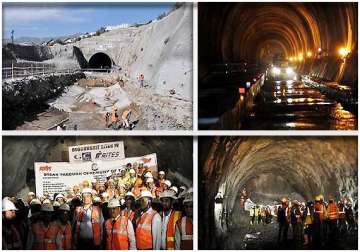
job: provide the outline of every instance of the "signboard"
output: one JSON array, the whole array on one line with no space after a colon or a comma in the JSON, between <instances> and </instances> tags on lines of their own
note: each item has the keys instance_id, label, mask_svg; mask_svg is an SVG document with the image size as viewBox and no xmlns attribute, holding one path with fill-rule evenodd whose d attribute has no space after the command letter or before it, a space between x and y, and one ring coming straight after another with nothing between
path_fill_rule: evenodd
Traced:
<instances>
[{"instance_id":1,"label":"signboard","mask_svg":"<svg viewBox=\"0 0 360 252\"><path fill-rule=\"evenodd\" d=\"M95 162L100 160L105 161L117 160L125 158L124 145L123 141L116 142L112 142L92 144L81 145L75 146L71 146L68 148L69 152L69 163L85 162L89 162L90 161Z\"/></svg>"},{"instance_id":2,"label":"signboard","mask_svg":"<svg viewBox=\"0 0 360 252\"><path fill-rule=\"evenodd\" d=\"M143 161L145 166L146 166L152 171L157 172L157 158L155 153L139 157L132 157L114 161L83 162L79 163L58 162L46 163L34 163L35 175L36 193L39 197L43 196L44 192L48 192L51 197L56 193L64 192L75 185L87 180L97 179L99 181L104 182L108 176L114 173L118 174L125 167L127 163L132 163Z\"/></svg>"}]
</instances>

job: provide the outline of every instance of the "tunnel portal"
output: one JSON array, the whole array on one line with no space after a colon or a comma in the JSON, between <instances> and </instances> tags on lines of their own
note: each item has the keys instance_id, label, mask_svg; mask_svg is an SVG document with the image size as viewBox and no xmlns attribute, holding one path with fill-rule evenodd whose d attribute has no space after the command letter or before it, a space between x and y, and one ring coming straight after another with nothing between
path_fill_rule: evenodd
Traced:
<instances>
[{"instance_id":1,"label":"tunnel portal","mask_svg":"<svg viewBox=\"0 0 360 252\"><path fill-rule=\"evenodd\" d=\"M112 67L113 63L111 59L107 54L100 52L98 52L91 56L88 66L93 69L109 69Z\"/></svg>"}]
</instances>

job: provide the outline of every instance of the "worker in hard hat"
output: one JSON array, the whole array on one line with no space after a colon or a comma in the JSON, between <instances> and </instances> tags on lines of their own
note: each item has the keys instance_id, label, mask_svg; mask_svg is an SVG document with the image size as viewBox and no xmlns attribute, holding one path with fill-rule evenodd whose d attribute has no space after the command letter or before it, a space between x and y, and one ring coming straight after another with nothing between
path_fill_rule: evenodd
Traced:
<instances>
[{"instance_id":1,"label":"worker in hard hat","mask_svg":"<svg viewBox=\"0 0 360 252\"><path fill-rule=\"evenodd\" d=\"M5 250L19 250L23 249L22 238L19 231L19 227L17 226L15 222L17 209L12 201L7 197L2 200L2 211L3 215L2 222L2 242L3 246L2 249Z\"/></svg>"},{"instance_id":2,"label":"worker in hard hat","mask_svg":"<svg viewBox=\"0 0 360 252\"><path fill-rule=\"evenodd\" d=\"M114 130L117 130L118 128L119 117L118 113L118 109L115 107L114 107L111 114L111 125Z\"/></svg>"},{"instance_id":3,"label":"worker in hard hat","mask_svg":"<svg viewBox=\"0 0 360 252\"><path fill-rule=\"evenodd\" d=\"M131 126L130 123L130 119L132 112L133 111L129 108L130 109L125 109L122 114L121 119L122 117L122 126L126 129L131 129L130 126Z\"/></svg>"},{"instance_id":4,"label":"worker in hard hat","mask_svg":"<svg viewBox=\"0 0 360 252\"><path fill-rule=\"evenodd\" d=\"M65 204L60 205L58 212L59 217L58 218L58 223L60 231L59 231L61 235L61 244L62 249L68 250L72 249L72 230L70 222L70 209L69 205L65 203Z\"/></svg>"},{"instance_id":5,"label":"worker in hard hat","mask_svg":"<svg viewBox=\"0 0 360 252\"><path fill-rule=\"evenodd\" d=\"M41 203L39 199L38 198L34 198L30 203L30 210L28 215L29 219L29 226L37 221L39 216L40 216L41 210Z\"/></svg>"},{"instance_id":6,"label":"worker in hard hat","mask_svg":"<svg viewBox=\"0 0 360 252\"><path fill-rule=\"evenodd\" d=\"M161 225L162 221L160 216L156 210L152 209L151 204L153 197L150 191L142 191L140 196L138 199L140 207L140 216L137 221L136 230L135 232L136 236L136 245L137 249L142 250L159 250L161 246Z\"/></svg>"},{"instance_id":7,"label":"worker in hard hat","mask_svg":"<svg viewBox=\"0 0 360 252\"><path fill-rule=\"evenodd\" d=\"M327 208L328 225L329 229L329 237L331 241L335 241L338 235L338 228L337 224L339 217L339 210L337 205L335 201L335 198L331 195L330 194L329 201Z\"/></svg>"},{"instance_id":8,"label":"worker in hard hat","mask_svg":"<svg viewBox=\"0 0 360 252\"><path fill-rule=\"evenodd\" d=\"M161 187L163 183L164 183L166 179L165 176L165 172L162 170L158 172L158 179L157 186L160 187Z\"/></svg>"},{"instance_id":9,"label":"worker in hard hat","mask_svg":"<svg viewBox=\"0 0 360 252\"><path fill-rule=\"evenodd\" d=\"M30 203L35 197L36 199L36 196L34 192L29 192L27 196L27 202L29 206L30 204Z\"/></svg>"},{"instance_id":10,"label":"worker in hard hat","mask_svg":"<svg viewBox=\"0 0 360 252\"><path fill-rule=\"evenodd\" d=\"M170 188L172 184L170 180L165 180L165 182L163 184L163 191L165 191L169 189Z\"/></svg>"},{"instance_id":11,"label":"worker in hard hat","mask_svg":"<svg viewBox=\"0 0 360 252\"><path fill-rule=\"evenodd\" d=\"M161 230L161 249L168 250L174 250L175 248L175 226L177 222L182 217L180 211L175 211L173 208L173 204L176 199L177 199L174 192L170 190L167 190L161 193L160 194L160 199L163 210L161 214L162 219Z\"/></svg>"},{"instance_id":12,"label":"worker in hard hat","mask_svg":"<svg viewBox=\"0 0 360 252\"><path fill-rule=\"evenodd\" d=\"M183 204L185 212L185 216L182 217L177 223L175 229L175 250L193 250L193 199L192 194L186 194L186 195L183 201Z\"/></svg>"},{"instance_id":13,"label":"worker in hard hat","mask_svg":"<svg viewBox=\"0 0 360 252\"><path fill-rule=\"evenodd\" d=\"M136 177L136 173L134 169L132 167L129 171L129 177L128 182L131 188L132 187L133 187L135 183L137 178Z\"/></svg>"},{"instance_id":14,"label":"worker in hard hat","mask_svg":"<svg viewBox=\"0 0 360 252\"><path fill-rule=\"evenodd\" d=\"M151 177L147 177L145 183L147 191L148 189L151 192L154 198L156 197L156 187L154 181L155 180Z\"/></svg>"},{"instance_id":15,"label":"worker in hard hat","mask_svg":"<svg viewBox=\"0 0 360 252\"><path fill-rule=\"evenodd\" d=\"M118 180L118 185L117 185L118 187L122 186L126 186L129 183L128 178L126 175L126 171L124 168L120 170L120 174Z\"/></svg>"},{"instance_id":16,"label":"worker in hard hat","mask_svg":"<svg viewBox=\"0 0 360 252\"><path fill-rule=\"evenodd\" d=\"M283 198L281 201L281 205L278 209L277 214L277 220L279 225L278 240L278 244L283 244L287 242L288 236L288 232L290 220L290 212L289 203L287 198Z\"/></svg>"},{"instance_id":17,"label":"worker in hard hat","mask_svg":"<svg viewBox=\"0 0 360 252\"><path fill-rule=\"evenodd\" d=\"M125 208L122 212L122 214L126 216L131 220L134 225L135 223L135 218L136 214L135 209L135 195L131 192L130 191L126 193L125 198Z\"/></svg>"},{"instance_id":18,"label":"worker in hard hat","mask_svg":"<svg viewBox=\"0 0 360 252\"><path fill-rule=\"evenodd\" d=\"M120 204L120 200L115 198L110 200L108 206L109 214L110 218L105 222L106 238L106 250L136 250L136 242L133 225L129 218L125 215L121 215Z\"/></svg>"},{"instance_id":19,"label":"worker in hard hat","mask_svg":"<svg viewBox=\"0 0 360 252\"><path fill-rule=\"evenodd\" d=\"M176 186L172 186L168 189L174 192L177 197L178 192L178 188Z\"/></svg>"},{"instance_id":20,"label":"worker in hard hat","mask_svg":"<svg viewBox=\"0 0 360 252\"><path fill-rule=\"evenodd\" d=\"M59 231L60 230L57 222L52 220L52 216L54 211L53 206L50 204L46 203L41 205L41 215L39 220L31 225L29 231L26 248L32 250L52 250L61 249L62 244L61 243L61 235Z\"/></svg>"},{"instance_id":21,"label":"worker in hard hat","mask_svg":"<svg viewBox=\"0 0 360 252\"><path fill-rule=\"evenodd\" d=\"M314 211L313 230L313 235L314 233L313 239L315 247L316 247L320 248L323 242L323 224L325 208L323 204L322 203L322 199L321 195L315 197Z\"/></svg>"},{"instance_id":22,"label":"worker in hard hat","mask_svg":"<svg viewBox=\"0 0 360 252\"><path fill-rule=\"evenodd\" d=\"M82 190L83 205L75 209L74 220L74 245L76 249L85 249L83 250L92 249L100 249L101 241L102 243L104 218L101 210L99 207L93 206L92 201L92 191L89 187Z\"/></svg>"},{"instance_id":23,"label":"worker in hard hat","mask_svg":"<svg viewBox=\"0 0 360 252\"><path fill-rule=\"evenodd\" d=\"M56 195L55 200L55 201L59 202L60 206L61 205L65 203L65 198L63 194L60 193Z\"/></svg>"},{"instance_id":24,"label":"worker in hard hat","mask_svg":"<svg viewBox=\"0 0 360 252\"><path fill-rule=\"evenodd\" d=\"M115 190L116 188L114 183L115 183L113 179L111 177L107 182L107 187L106 192L108 193L109 197L109 199L112 199L115 195Z\"/></svg>"}]
</instances>

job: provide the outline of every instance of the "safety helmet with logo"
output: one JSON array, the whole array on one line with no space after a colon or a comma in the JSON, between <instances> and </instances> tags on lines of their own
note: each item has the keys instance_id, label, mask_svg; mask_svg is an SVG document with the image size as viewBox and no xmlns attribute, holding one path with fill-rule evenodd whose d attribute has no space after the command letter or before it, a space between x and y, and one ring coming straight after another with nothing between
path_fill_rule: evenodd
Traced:
<instances>
[{"instance_id":1,"label":"safety helmet with logo","mask_svg":"<svg viewBox=\"0 0 360 252\"><path fill-rule=\"evenodd\" d=\"M56 195L58 196L55 197L55 201L56 200L60 198L65 198L63 194L60 193Z\"/></svg>"},{"instance_id":2,"label":"safety helmet with logo","mask_svg":"<svg viewBox=\"0 0 360 252\"><path fill-rule=\"evenodd\" d=\"M130 191L125 194L125 198L129 197L133 197L131 198L135 199L135 195Z\"/></svg>"},{"instance_id":3,"label":"safety helmet with logo","mask_svg":"<svg viewBox=\"0 0 360 252\"><path fill-rule=\"evenodd\" d=\"M5 197L2 201L2 209L3 213L5 211L15 211L19 210L17 209L12 201L11 202L7 196L6 199Z\"/></svg>"},{"instance_id":4,"label":"safety helmet with logo","mask_svg":"<svg viewBox=\"0 0 360 252\"><path fill-rule=\"evenodd\" d=\"M169 187L171 187L171 182L169 180L165 180L164 184L165 184Z\"/></svg>"},{"instance_id":5,"label":"safety helmet with logo","mask_svg":"<svg viewBox=\"0 0 360 252\"><path fill-rule=\"evenodd\" d=\"M35 198L30 201L30 205L41 205L41 201L37 198Z\"/></svg>"},{"instance_id":6,"label":"safety helmet with logo","mask_svg":"<svg viewBox=\"0 0 360 252\"><path fill-rule=\"evenodd\" d=\"M70 211L70 206L67 204L62 204L59 208L59 210L68 211Z\"/></svg>"},{"instance_id":7,"label":"safety helmet with logo","mask_svg":"<svg viewBox=\"0 0 360 252\"><path fill-rule=\"evenodd\" d=\"M175 186L171 186L169 189L173 191L174 191L175 194L179 193L178 192L178 188Z\"/></svg>"},{"instance_id":8,"label":"safety helmet with logo","mask_svg":"<svg viewBox=\"0 0 360 252\"><path fill-rule=\"evenodd\" d=\"M193 197L192 194L186 194L186 195L183 201L183 204L190 203L194 202L193 201Z\"/></svg>"},{"instance_id":9,"label":"safety helmet with logo","mask_svg":"<svg viewBox=\"0 0 360 252\"><path fill-rule=\"evenodd\" d=\"M144 176L144 178L153 178L153 176L151 172L146 172Z\"/></svg>"},{"instance_id":10,"label":"safety helmet with logo","mask_svg":"<svg viewBox=\"0 0 360 252\"><path fill-rule=\"evenodd\" d=\"M141 191L139 198L138 196L138 200L139 200L144 197L146 197L152 199L153 197L153 196L151 192L147 190L143 190L144 191Z\"/></svg>"},{"instance_id":11,"label":"safety helmet with logo","mask_svg":"<svg viewBox=\"0 0 360 252\"><path fill-rule=\"evenodd\" d=\"M53 212L54 210L53 206L51 204L45 203L46 204L42 204L41 207L41 211L46 212Z\"/></svg>"},{"instance_id":12,"label":"safety helmet with logo","mask_svg":"<svg viewBox=\"0 0 360 252\"><path fill-rule=\"evenodd\" d=\"M157 174L161 175L165 175L165 172L163 171L159 171L159 173Z\"/></svg>"},{"instance_id":13,"label":"safety helmet with logo","mask_svg":"<svg viewBox=\"0 0 360 252\"><path fill-rule=\"evenodd\" d=\"M161 192L159 196L160 199L164 198L168 198L177 199L176 195L175 197L175 192L171 190L167 190L162 192Z\"/></svg>"},{"instance_id":14,"label":"safety helmet with logo","mask_svg":"<svg viewBox=\"0 0 360 252\"><path fill-rule=\"evenodd\" d=\"M154 182L153 178L149 177L151 178L147 178L146 181L146 183L153 183Z\"/></svg>"},{"instance_id":15,"label":"safety helmet with logo","mask_svg":"<svg viewBox=\"0 0 360 252\"><path fill-rule=\"evenodd\" d=\"M110 200L107 207L109 208L113 208L120 207L120 201L118 199L114 198Z\"/></svg>"},{"instance_id":16,"label":"safety helmet with logo","mask_svg":"<svg viewBox=\"0 0 360 252\"><path fill-rule=\"evenodd\" d=\"M92 189L88 188L84 188L82 191L82 194L88 194L92 195Z\"/></svg>"}]
</instances>

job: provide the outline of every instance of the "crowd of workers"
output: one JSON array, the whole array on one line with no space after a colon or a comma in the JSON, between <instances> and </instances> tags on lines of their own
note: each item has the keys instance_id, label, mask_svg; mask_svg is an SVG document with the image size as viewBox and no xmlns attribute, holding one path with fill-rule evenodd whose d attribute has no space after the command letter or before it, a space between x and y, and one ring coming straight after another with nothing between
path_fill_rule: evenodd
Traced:
<instances>
[{"instance_id":1,"label":"crowd of workers","mask_svg":"<svg viewBox=\"0 0 360 252\"><path fill-rule=\"evenodd\" d=\"M130 163L118 174L112 174L103 183L97 180L85 181L68 189L64 192L51 195L47 193L40 197L36 197L35 193L30 192L26 200L10 197L3 198L2 205L3 218L2 227L3 249L37 249L41 250L74 249L84 250L91 249L125 250L134 249L144 250L153 249L184 249L188 250L193 248L193 226L192 222L193 200L192 188L188 188L184 186L176 187L167 179L164 171L152 172L141 163L135 166Z\"/></svg>"},{"instance_id":2,"label":"crowd of workers","mask_svg":"<svg viewBox=\"0 0 360 252\"><path fill-rule=\"evenodd\" d=\"M353 234L357 232L357 203L354 207L351 202L345 199L336 202L334 197L330 196L328 202L325 201L323 195L315 196L315 201L304 202L300 202L296 200L292 201L286 198L282 198L281 205L269 206L271 205L264 206L254 205L250 210L250 225L261 224L265 225L274 222L273 218L276 218L279 227L278 240L278 244L282 245L286 245L288 241L288 232L291 225L292 232L292 240L295 246L299 247L303 246L313 248L320 248L332 243L336 242L338 238L344 237L349 234Z\"/></svg>"}]
</instances>

